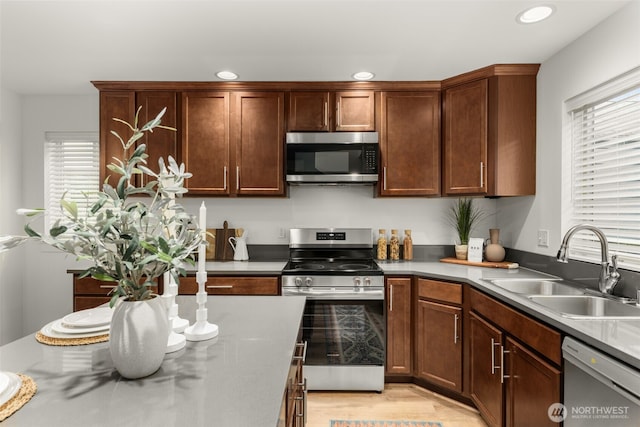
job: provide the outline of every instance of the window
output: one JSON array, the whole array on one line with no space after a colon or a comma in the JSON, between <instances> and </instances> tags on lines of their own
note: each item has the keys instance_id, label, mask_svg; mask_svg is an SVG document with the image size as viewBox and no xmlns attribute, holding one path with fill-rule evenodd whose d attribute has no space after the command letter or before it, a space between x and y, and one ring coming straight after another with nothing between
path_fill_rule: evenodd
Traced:
<instances>
[{"instance_id":1,"label":"window","mask_svg":"<svg viewBox=\"0 0 640 427\"><path fill-rule=\"evenodd\" d=\"M640 67L600 86L567 101L566 106L570 116L571 154L572 163L571 178L571 201L564 223L567 229L571 226L582 223L589 223L603 230L609 242L610 251L618 255L620 267L640 271ZM575 235L570 244L570 258L600 263L601 258L599 241L591 232L582 232Z\"/></svg>"},{"instance_id":2,"label":"window","mask_svg":"<svg viewBox=\"0 0 640 427\"><path fill-rule=\"evenodd\" d=\"M85 211L88 205L97 200L96 194L99 189L99 146L97 133L45 132L45 206L46 210L45 229L48 230L62 215L59 202L64 194L67 199L78 203L79 212ZM85 195L90 196L88 204Z\"/></svg>"}]
</instances>

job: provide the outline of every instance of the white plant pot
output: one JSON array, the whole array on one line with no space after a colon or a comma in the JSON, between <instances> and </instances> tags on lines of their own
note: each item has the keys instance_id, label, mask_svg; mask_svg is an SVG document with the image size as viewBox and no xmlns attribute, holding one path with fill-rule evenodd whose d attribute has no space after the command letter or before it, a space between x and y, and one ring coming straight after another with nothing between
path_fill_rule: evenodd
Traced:
<instances>
[{"instance_id":1,"label":"white plant pot","mask_svg":"<svg viewBox=\"0 0 640 427\"><path fill-rule=\"evenodd\" d=\"M162 363L166 350L169 331L169 326L166 309L161 298L155 297L144 301L130 301L122 300L115 307L111 323L109 344L112 360L117 371L125 378L134 379L145 377L151 375L159 369Z\"/></svg>"}]
</instances>

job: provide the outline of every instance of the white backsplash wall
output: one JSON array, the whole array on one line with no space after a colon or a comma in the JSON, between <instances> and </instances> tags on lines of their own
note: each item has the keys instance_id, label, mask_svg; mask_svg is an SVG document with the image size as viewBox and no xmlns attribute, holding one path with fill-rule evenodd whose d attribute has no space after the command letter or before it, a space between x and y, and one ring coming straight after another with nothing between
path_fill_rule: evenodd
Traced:
<instances>
[{"instance_id":1,"label":"white backsplash wall","mask_svg":"<svg viewBox=\"0 0 640 427\"><path fill-rule=\"evenodd\" d=\"M402 236L404 229L411 229L414 244L423 245L453 244L456 236L446 217L451 206L457 199L453 198L375 198L373 186L330 186L305 185L289 187L289 198L184 198L180 201L190 213L197 214L200 203L204 200L207 207L207 228L222 228L223 221L227 220L230 228L244 228L248 233L248 244L288 244L288 232L290 228L315 227L357 227L372 228L375 236L380 228L384 228L390 235L390 229L397 229ZM478 206L486 211L486 216L473 233L474 237L488 238L488 229L495 226L495 200L476 198Z\"/></svg>"}]
</instances>

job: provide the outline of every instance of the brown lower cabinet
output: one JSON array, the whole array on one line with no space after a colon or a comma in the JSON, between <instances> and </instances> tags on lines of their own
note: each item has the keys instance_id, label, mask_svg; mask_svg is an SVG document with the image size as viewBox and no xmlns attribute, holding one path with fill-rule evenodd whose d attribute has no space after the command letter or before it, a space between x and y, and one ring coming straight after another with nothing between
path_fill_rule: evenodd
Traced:
<instances>
[{"instance_id":1,"label":"brown lower cabinet","mask_svg":"<svg viewBox=\"0 0 640 427\"><path fill-rule=\"evenodd\" d=\"M394 278L387 278L385 282L386 292L387 334L386 361L385 374L389 376L393 375L410 376L412 372L411 329L412 317L412 278L408 277L396 277Z\"/></svg>"},{"instance_id":2,"label":"brown lower cabinet","mask_svg":"<svg viewBox=\"0 0 640 427\"><path fill-rule=\"evenodd\" d=\"M88 277L81 278L79 273L73 272L73 310L76 311L93 308L110 301L111 297L110 293L117 285L113 282L102 281ZM158 287L152 287L153 292L158 293L162 293L162 276L158 280Z\"/></svg>"},{"instance_id":3,"label":"brown lower cabinet","mask_svg":"<svg viewBox=\"0 0 640 427\"><path fill-rule=\"evenodd\" d=\"M561 335L556 331L522 314L475 290L471 290L471 305L469 333L470 361L470 397L489 426L519 427L524 426L557 426L548 416L548 409L551 404L561 402Z\"/></svg>"},{"instance_id":4,"label":"brown lower cabinet","mask_svg":"<svg viewBox=\"0 0 640 427\"><path fill-rule=\"evenodd\" d=\"M303 368L305 353L305 343L297 343L287 381L287 386L284 394L279 427L303 427L306 425L307 397L307 390L306 379L304 376Z\"/></svg>"},{"instance_id":5,"label":"brown lower cabinet","mask_svg":"<svg viewBox=\"0 0 640 427\"><path fill-rule=\"evenodd\" d=\"M206 290L209 295L279 295L280 284L279 283L279 276L209 276L205 285ZM178 289L179 294L184 295L195 295L198 291L198 284L195 276L188 276L186 277L181 277Z\"/></svg>"},{"instance_id":6,"label":"brown lower cabinet","mask_svg":"<svg viewBox=\"0 0 640 427\"><path fill-rule=\"evenodd\" d=\"M232 276L209 276L205 285L205 289L209 295L280 295L280 280L278 276L252 276L248 277ZM180 277L180 284L177 292L181 295L195 295L198 291L198 283L195 276Z\"/></svg>"},{"instance_id":7,"label":"brown lower cabinet","mask_svg":"<svg viewBox=\"0 0 640 427\"><path fill-rule=\"evenodd\" d=\"M450 305L420 299L417 304L416 365L416 376L457 392L462 392L462 338L461 334L462 316L462 308Z\"/></svg>"},{"instance_id":8,"label":"brown lower cabinet","mask_svg":"<svg viewBox=\"0 0 640 427\"><path fill-rule=\"evenodd\" d=\"M211 295L280 295L280 284L278 276L211 276L207 278L206 287L207 293ZM79 278L80 274L73 272L73 285L74 311L96 307L110 301L110 293L115 286L114 282L99 281L90 277ZM198 285L194 276L181 277L178 292L182 295L195 295L198 291ZM159 286L152 288L155 293L163 293L162 282L162 276L158 281Z\"/></svg>"},{"instance_id":9,"label":"brown lower cabinet","mask_svg":"<svg viewBox=\"0 0 640 427\"><path fill-rule=\"evenodd\" d=\"M489 426L509 427L532 426L556 426L548 417L548 408L553 403L561 402L562 358L560 332L468 285L420 277L405 277L386 277L387 297L387 348L386 373L387 381L412 381L476 407ZM406 306L407 298L412 302Z\"/></svg>"}]
</instances>

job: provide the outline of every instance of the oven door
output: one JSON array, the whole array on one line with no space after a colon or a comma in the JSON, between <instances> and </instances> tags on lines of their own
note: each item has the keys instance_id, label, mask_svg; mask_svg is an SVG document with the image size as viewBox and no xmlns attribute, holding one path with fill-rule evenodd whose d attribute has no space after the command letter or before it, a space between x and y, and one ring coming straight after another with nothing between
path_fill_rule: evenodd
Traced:
<instances>
[{"instance_id":1,"label":"oven door","mask_svg":"<svg viewBox=\"0 0 640 427\"><path fill-rule=\"evenodd\" d=\"M320 365L341 366L384 366L385 350L385 331L384 302L380 300L307 300L304 312L302 326L302 339L307 342L306 366Z\"/></svg>"}]
</instances>

